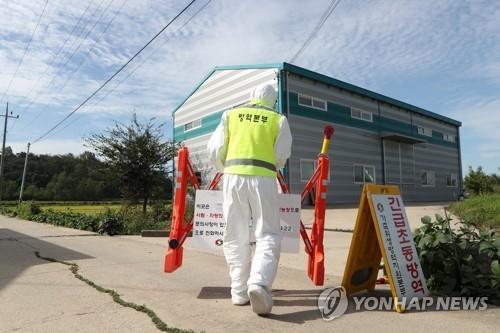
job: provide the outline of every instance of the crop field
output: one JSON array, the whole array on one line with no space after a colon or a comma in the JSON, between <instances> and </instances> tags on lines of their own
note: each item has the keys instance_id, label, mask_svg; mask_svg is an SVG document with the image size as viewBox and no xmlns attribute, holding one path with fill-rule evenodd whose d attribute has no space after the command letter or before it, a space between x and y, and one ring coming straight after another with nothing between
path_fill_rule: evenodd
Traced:
<instances>
[{"instance_id":1,"label":"crop field","mask_svg":"<svg viewBox=\"0 0 500 333\"><path fill-rule=\"evenodd\" d=\"M98 214L103 213L108 209L113 210L118 210L121 208L121 204L118 203L114 204L109 203L97 204L67 204L60 203L56 204L47 204L41 205L41 209L45 211L49 210L61 212L67 212L82 213L90 215Z\"/></svg>"}]
</instances>

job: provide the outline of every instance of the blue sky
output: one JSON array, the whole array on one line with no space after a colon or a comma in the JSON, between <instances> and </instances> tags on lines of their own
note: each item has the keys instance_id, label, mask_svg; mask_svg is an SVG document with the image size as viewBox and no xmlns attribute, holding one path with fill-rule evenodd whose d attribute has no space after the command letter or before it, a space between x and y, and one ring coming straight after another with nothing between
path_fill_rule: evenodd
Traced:
<instances>
[{"instance_id":1,"label":"blue sky","mask_svg":"<svg viewBox=\"0 0 500 333\"><path fill-rule=\"evenodd\" d=\"M500 1L491 1L343 0L312 43L294 64L302 66L447 116L461 121L463 167L482 165L488 172L497 172L500 165ZM187 25L181 25L208 0L198 0L188 12L184 15L92 101L52 135L31 147L37 153L78 153L84 150L82 137L101 131L115 121L125 122L134 111L141 117L156 117L171 126L171 111L214 65L221 65L282 62L290 59L305 39L331 0L245 1L214 0ZM88 96L183 7L189 1L85 0L49 1L38 30L7 95L12 111L21 118L9 127L8 142L16 152L24 150L27 143L45 132ZM0 0L0 92L3 96L30 37L45 0ZM73 28L87 7L87 12L73 32Z\"/></svg>"}]
</instances>

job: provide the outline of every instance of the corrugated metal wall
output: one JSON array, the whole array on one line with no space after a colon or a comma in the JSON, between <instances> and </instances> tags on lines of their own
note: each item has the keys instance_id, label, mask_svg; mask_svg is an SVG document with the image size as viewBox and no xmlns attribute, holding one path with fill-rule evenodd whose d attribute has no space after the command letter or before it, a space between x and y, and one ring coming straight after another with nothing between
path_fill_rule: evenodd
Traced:
<instances>
[{"instance_id":1,"label":"corrugated metal wall","mask_svg":"<svg viewBox=\"0 0 500 333\"><path fill-rule=\"evenodd\" d=\"M359 200L362 184L354 182L354 165L375 166L376 183L384 184L384 170L386 183L399 185L406 201L444 201L455 200L459 194L460 185L449 187L445 178L452 173L460 177L458 144L443 141L443 134L459 135L455 126L376 101L372 99L296 75L292 74L287 76L288 101L287 106L294 141L290 166L291 191L299 192L306 182L300 180L300 159L315 159L321 145L323 126L328 123L335 125L336 133L330 149L332 180L329 193L329 203L355 202ZM297 103L297 94L304 94L328 101L328 111L323 111L305 107ZM412 144L380 138L381 131L387 131L428 141L422 144ZM350 118L350 107L358 108L373 113L373 122L367 122ZM435 186L422 185L420 176L425 170L435 172ZM433 136L428 138L418 134L417 126L422 126L433 130Z\"/></svg>"},{"instance_id":2,"label":"corrugated metal wall","mask_svg":"<svg viewBox=\"0 0 500 333\"><path fill-rule=\"evenodd\" d=\"M460 178L460 169L458 143L443 141L443 134L458 135L458 128L443 121L434 119L392 106L361 95L293 74L286 75L286 101L281 101L286 108L282 111L288 115L293 137L292 155L289 162L290 184L292 192L299 193L307 181L301 179L300 161L315 160L321 146L323 126L330 123L335 126L336 132L330 148L331 166L331 183L328 195L331 203L357 203L363 184L354 180L354 165L375 169L375 183L385 183L400 185L405 201L446 201L456 199L459 194L460 180L456 186L448 186L446 177L454 173ZM217 125L224 110L247 102L251 89L257 85L277 79L277 69L262 69L216 70L186 101L176 112L174 118L174 138L190 148L192 162L197 170L201 171L205 182L212 178L213 172L206 154L206 143ZM327 100L327 111L310 108L298 104L298 94L303 94ZM390 132L427 141L427 143L413 144L381 138L381 132ZM351 118L351 107L371 112L373 117L371 122ZM424 171L432 171L435 175L435 186L422 185L421 176ZM419 126L433 130L432 137L427 137L418 133ZM186 124L201 119L201 127L190 129L185 128Z\"/></svg>"},{"instance_id":3,"label":"corrugated metal wall","mask_svg":"<svg viewBox=\"0 0 500 333\"><path fill-rule=\"evenodd\" d=\"M329 151L330 163L330 182L328 196L328 202L335 203L358 202L362 184L354 184L354 163L368 166L375 166L375 181L382 179L381 166L380 142L377 135L364 130L355 130L346 126L333 124L335 128L335 136L331 143ZM321 147L323 137L322 130L328 122L291 115L289 119L293 140L292 155L290 159L290 182L291 192L300 193L307 181L301 181L300 170L300 159L316 159Z\"/></svg>"},{"instance_id":4,"label":"corrugated metal wall","mask_svg":"<svg viewBox=\"0 0 500 333\"><path fill-rule=\"evenodd\" d=\"M175 113L174 118L174 139L177 141L182 141L190 150L191 161L197 171L201 171L204 183L208 182L213 175L213 171L208 159L206 151L206 144L219 122L223 111L232 107L243 104L249 101L249 96L251 91L254 87L267 82L273 82L277 85L277 69L273 68L269 69L217 70L191 95ZM184 125L191 122L201 119L201 127L185 131Z\"/></svg>"}]
</instances>

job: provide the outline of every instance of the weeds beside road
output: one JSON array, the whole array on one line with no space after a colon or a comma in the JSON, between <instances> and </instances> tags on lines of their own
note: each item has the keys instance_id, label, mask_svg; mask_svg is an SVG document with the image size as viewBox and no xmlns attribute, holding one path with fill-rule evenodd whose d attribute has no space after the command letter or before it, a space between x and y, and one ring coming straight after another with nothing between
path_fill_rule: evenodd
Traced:
<instances>
[{"instance_id":1,"label":"weeds beside road","mask_svg":"<svg viewBox=\"0 0 500 333\"><path fill-rule=\"evenodd\" d=\"M475 196L460 202L452 203L449 208L452 213L465 223L473 225L479 228L491 228L500 230L500 193L493 194L487 194Z\"/></svg>"},{"instance_id":2,"label":"weeds beside road","mask_svg":"<svg viewBox=\"0 0 500 333\"><path fill-rule=\"evenodd\" d=\"M171 216L171 203L157 203L151 206L146 213L143 213L141 207L130 205L122 205L114 204L98 205L94 203L90 205L70 205L66 206L61 204L53 205L45 205L41 206L33 202L24 202L16 206L0 206L0 213L5 215L22 218L31 221L50 224L60 226L112 235L123 234L139 234L143 229L164 230L169 229Z\"/></svg>"}]
</instances>

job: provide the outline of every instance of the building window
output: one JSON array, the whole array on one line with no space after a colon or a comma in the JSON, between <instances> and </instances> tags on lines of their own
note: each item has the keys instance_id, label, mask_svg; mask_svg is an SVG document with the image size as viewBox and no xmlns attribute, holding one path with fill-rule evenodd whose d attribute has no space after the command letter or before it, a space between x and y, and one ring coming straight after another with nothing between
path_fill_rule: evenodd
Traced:
<instances>
[{"instance_id":1,"label":"building window","mask_svg":"<svg viewBox=\"0 0 500 333\"><path fill-rule=\"evenodd\" d=\"M327 111L327 104L326 100L313 97L307 95L299 94L298 97L298 104L304 106L313 108L318 109L323 111Z\"/></svg>"},{"instance_id":2,"label":"building window","mask_svg":"<svg viewBox=\"0 0 500 333\"><path fill-rule=\"evenodd\" d=\"M447 186L450 187L457 187L457 174L448 174L446 177Z\"/></svg>"},{"instance_id":3,"label":"building window","mask_svg":"<svg viewBox=\"0 0 500 333\"><path fill-rule=\"evenodd\" d=\"M373 166L361 165L354 165L354 183L375 183L375 167Z\"/></svg>"},{"instance_id":4,"label":"building window","mask_svg":"<svg viewBox=\"0 0 500 333\"><path fill-rule=\"evenodd\" d=\"M351 108L351 118L357 119L369 122L373 122L373 117L371 112L370 112L355 108Z\"/></svg>"},{"instance_id":5,"label":"building window","mask_svg":"<svg viewBox=\"0 0 500 333\"><path fill-rule=\"evenodd\" d=\"M455 143L456 141L456 136L451 134L448 134L444 133L443 135L443 139L446 141Z\"/></svg>"},{"instance_id":6,"label":"building window","mask_svg":"<svg viewBox=\"0 0 500 333\"><path fill-rule=\"evenodd\" d=\"M300 159L300 177L302 182L308 182L311 177L314 171L316 166L316 162L315 160L305 159Z\"/></svg>"},{"instance_id":7,"label":"building window","mask_svg":"<svg viewBox=\"0 0 500 333\"><path fill-rule=\"evenodd\" d=\"M421 135L425 136L432 137L432 129L423 127L422 126L418 126L418 134Z\"/></svg>"},{"instance_id":8,"label":"building window","mask_svg":"<svg viewBox=\"0 0 500 333\"><path fill-rule=\"evenodd\" d=\"M198 120L195 120L185 124L184 127L184 131L188 131L201 127L201 119L196 119Z\"/></svg>"},{"instance_id":9,"label":"building window","mask_svg":"<svg viewBox=\"0 0 500 333\"><path fill-rule=\"evenodd\" d=\"M421 174L421 185L424 186L429 186L434 187L435 185L435 175L434 171L424 170L423 170Z\"/></svg>"},{"instance_id":10,"label":"building window","mask_svg":"<svg viewBox=\"0 0 500 333\"><path fill-rule=\"evenodd\" d=\"M308 159L300 159L300 177L302 182L308 182L313 174L315 170L317 165L316 160ZM330 170L328 170L328 181L330 181Z\"/></svg>"}]
</instances>

